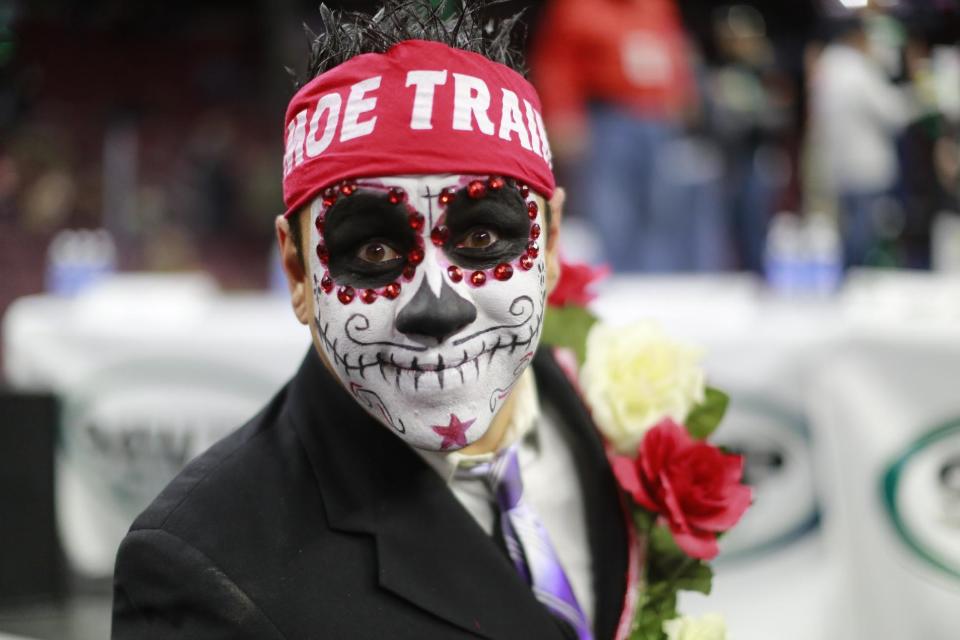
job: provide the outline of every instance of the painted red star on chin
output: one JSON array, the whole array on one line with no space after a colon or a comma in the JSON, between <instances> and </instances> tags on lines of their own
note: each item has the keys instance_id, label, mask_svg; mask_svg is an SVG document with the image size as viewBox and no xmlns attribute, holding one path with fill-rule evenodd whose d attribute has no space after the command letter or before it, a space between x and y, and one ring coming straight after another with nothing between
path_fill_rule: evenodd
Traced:
<instances>
[{"instance_id":1,"label":"painted red star on chin","mask_svg":"<svg viewBox=\"0 0 960 640\"><path fill-rule=\"evenodd\" d=\"M444 451L452 447L461 448L467 446L466 432L476 419L462 421L454 414L450 414L450 423L446 426L431 426L432 430L443 438L439 449Z\"/></svg>"}]
</instances>

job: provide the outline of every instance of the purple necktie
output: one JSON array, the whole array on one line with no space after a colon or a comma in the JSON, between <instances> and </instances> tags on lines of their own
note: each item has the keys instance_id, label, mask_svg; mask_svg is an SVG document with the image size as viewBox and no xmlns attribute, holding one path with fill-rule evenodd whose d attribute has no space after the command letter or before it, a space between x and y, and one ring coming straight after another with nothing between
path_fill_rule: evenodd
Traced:
<instances>
[{"instance_id":1,"label":"purple necktie","mask_svg":"<svg viewBox=\"0 0 960 640\"><path fill-rule=\"evenodd\" d=\"M530 584L535 597L556 616L570 624L576 632L579 640L592 640L593 636L587 619L577 601L545 529L536 514L523 498L523 488L516 447L512 446L500 453L493 461L462 470L461 476L484 479L496 499L500 513L501 529L508 553L520 575Z\"/></svg>"}]
</instances>

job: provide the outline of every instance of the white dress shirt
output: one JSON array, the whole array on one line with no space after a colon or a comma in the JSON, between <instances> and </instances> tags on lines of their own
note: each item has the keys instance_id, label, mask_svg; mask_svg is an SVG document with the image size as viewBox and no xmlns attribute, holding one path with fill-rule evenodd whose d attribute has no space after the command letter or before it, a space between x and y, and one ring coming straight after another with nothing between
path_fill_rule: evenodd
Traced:
<instances>
[{"instance_id":1,"label":"white dress shirt","mask_svg":"<svg viewBox=\"0 0 960 640\"><path fill-rule=\"evenodd\" d=\"M558 428L560 417L550 410L541 411L533 372L529 367L514 386L514 412L503 439L502 448L518 442L518 457L523 485L523 498L539 517L546 530L579 604L590 622L594 619L593 567L588 538L583 497L573 456ZM460 465L467 467L492 460L495 454L465 455L458 452L432 452L416 450L441 475L455 496L488 535L492 535L499 512L494 498L484 482L457 477L455 472Z\"/></svg>"}]
</instances>

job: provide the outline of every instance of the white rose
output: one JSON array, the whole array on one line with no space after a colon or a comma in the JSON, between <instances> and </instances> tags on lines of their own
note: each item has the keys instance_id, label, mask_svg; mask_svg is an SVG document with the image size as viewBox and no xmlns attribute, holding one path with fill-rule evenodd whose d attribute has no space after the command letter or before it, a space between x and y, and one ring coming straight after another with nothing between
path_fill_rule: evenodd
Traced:
<instances>
[{"instance_id":1,"label":"white rose","mask_svg":"<svg viewBox=\"0 0 960 640\"><path fill-rule=\"evenodd\" d=\"M613 327L597 322L587 336L586 358L580 374L581 385L597 425L618 452L632 455L648 429L668 417L680 424L685 420L690 410L705 399L704 375L699 363L701 353L699 349L669 339L655 322L643 322L621 327Z\"/></svg>"},{"instance_id":2,"label":"white rose","mask_svg":"<svg viewBox=\"0 0 960 640\"><path fill-rule=\"evenodd\" d=\"M708 614L698 619L685 616L664 622L663 629L669 640L727 640L725 619L719 614Z\"/></svg>"}]
</instances>

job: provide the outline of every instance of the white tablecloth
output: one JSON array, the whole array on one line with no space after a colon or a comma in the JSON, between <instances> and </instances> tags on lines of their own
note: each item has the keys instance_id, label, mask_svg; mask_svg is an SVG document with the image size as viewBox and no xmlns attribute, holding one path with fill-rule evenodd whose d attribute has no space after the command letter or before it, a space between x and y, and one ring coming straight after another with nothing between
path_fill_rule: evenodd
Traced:
<instances>
[{"instance_id":1,"label":"white tablecloth","mask_svg":"<svg viewBox=\"0 0 960 640\"><path fill-rule=\"evenodd\" d=\"M960 280L923 274L860 273L848 285L842 303L843 340L822 362L808 398L809 413L820 443L820 485L825 504L825 536L830 553L840 565L842 599L834 611L847 637L893 640L905 638L944 640L957 638L960 628ZM947 482L953 468L952 487Z\"/></svg>"},{"instance_id":2,"label":"white tablecloth","mask_svg":"<svg viewBox=\"0 0 960 640\"><path fill-rule=\"evenodd\" d=\"M60 445L57 455L57 503L61 540L72 567L89 576L110 576L118 543L133 519L188 460L255 414L295 371L309 344L309 332L296 322L286 298L261 295L224 295L204 276L127 275L111 280L76 299L41 296L18 299L4 318L5 375L12 386L27 390L52 390L63 399Z\"/></svg>"}]
</instances>

